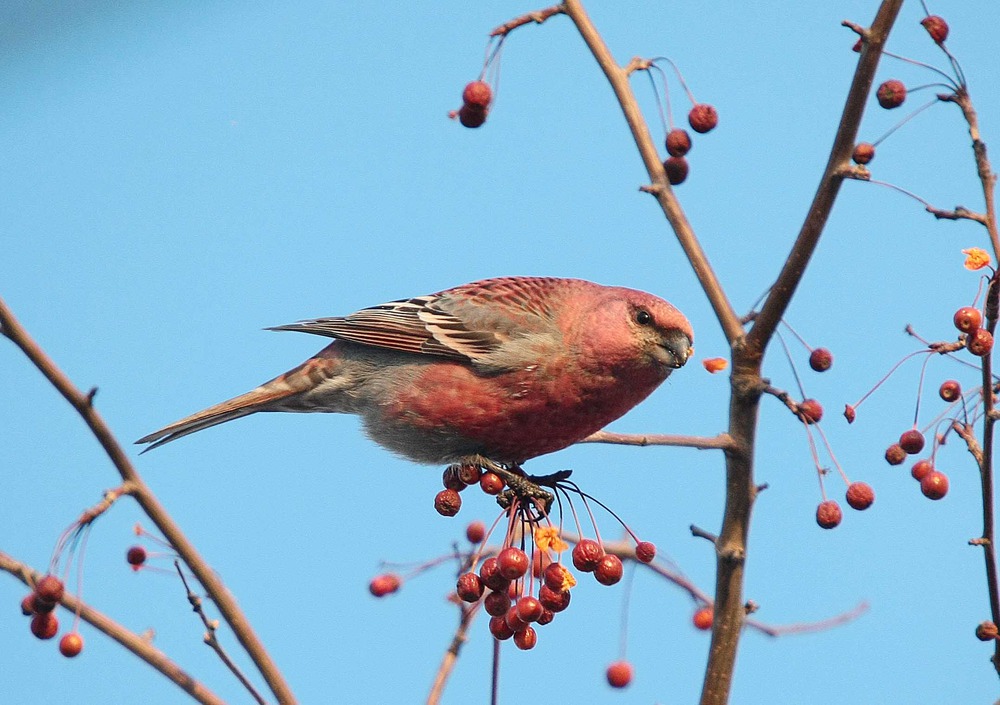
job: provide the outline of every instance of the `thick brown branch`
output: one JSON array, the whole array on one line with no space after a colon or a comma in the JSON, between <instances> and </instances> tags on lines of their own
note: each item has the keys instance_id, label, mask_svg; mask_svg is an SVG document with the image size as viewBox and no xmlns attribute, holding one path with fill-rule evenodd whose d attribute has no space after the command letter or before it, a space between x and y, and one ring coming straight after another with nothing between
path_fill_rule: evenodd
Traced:
<instances>
[{"instance_id":1,"label":"thick brown branch","mask_svg":"<svg viewBox=\"0 0 1000 705\"><path fill-rule=\"evenodd\" d=\"M102 613L77 600L67 592L60 603L68 610L75 613L78 609L81 618L123 646L169 679L193 698L204 705L225 705L223 701L203 685L185 672L181 668L147 640L114 621ZM0 569L14 576L26 585L31 586L42 576L25 564L21 563L5 553L0 552Z\"/></svg>"},{"instance_id":2,"label":"thick brown branch","mask_svg":"<svg viewBox=\"0 0 1000 705\"><path fill-rule=\"evenodd\" d=\"M209 595L258 669L281 705L295 703L294 695L234 598L210 566L200 555L140 476L101 416L92 405L93 396L80 391L31 337L21 325L2 299L0 299L0 331L17 346L82 417L125 482L129 485L130 493L191 570Z\"/></svg>"},{"instance_id":3,"label":"thick brown branch","mask_svg":"<svg viewBox=\"0 0 1000 705\"><path fill-rule=\"evenodd\" d=\"M734 446L732 440L728 434L723 433L714 437L710 437L664 434L626 434L603 431L593 433L579 443L601 443L640 446L671 446L688 447L700 449L720 449L725 450Z\"/></svg>"}]
</instances>

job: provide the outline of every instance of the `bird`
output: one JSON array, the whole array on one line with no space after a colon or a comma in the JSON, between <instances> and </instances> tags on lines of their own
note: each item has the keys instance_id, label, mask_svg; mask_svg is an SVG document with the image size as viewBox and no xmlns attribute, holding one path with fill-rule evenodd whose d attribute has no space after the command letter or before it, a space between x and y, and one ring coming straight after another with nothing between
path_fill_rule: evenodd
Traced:
<instances>
[{"instance_id":1,"label":"bird","mask_svg":"<svg viewBox=\"0 0 1000 705\"><path fill-rule=\"evenodd\" d=\"M477 457L515 466L581 441L640 403L676 369L683 367L693 352L693 330L687 318L666 300L642 291L571 278L512 276L481 280L434 293L372 306L346 316L310 319L266 330L303 332L335 339L307 361L250 391L186 417L137 440L149 450L203 429L259 412L334 412L358 415L369 438L391 451L420 464L449 464Z\"/></svg>"}]
</instances>

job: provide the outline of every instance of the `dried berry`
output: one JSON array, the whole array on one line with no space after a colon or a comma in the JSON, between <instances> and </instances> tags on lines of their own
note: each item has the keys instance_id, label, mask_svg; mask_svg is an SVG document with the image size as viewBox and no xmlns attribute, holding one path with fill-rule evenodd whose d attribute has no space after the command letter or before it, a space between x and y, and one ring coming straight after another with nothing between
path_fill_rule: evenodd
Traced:
<instances>
[{"instance_id":1,"label":"dried berry","mask_svg":"<svg viewBox=\"0 0 1000 705\"><path fill-rule=\"evenodd\" d=\"M443 516L450 517L454 516L459 512L462 502L461 498L457 491L453 489L444 489L435 496L434 505L435 510Z\"/></svg>"},{"instance_id":2,"label":"dried berry","mask_svg":"<svg viewBox=\"0 0 1000 705\"><path fill-rule=\"evenodd\" d=\"M922 481L928 474L934 470L934 466L930 460L925 459L916 462L911 469L911 476L918 481Z\"/></svg>"},{"instance_id":3,"label":"dried berry","mask_svg":"<svg viewBox=\"0 0 1000 705\"><path fill-rule=\"evenodd\" d=\"M487 613L494 617L498 616L501 617L505 616L511 605L511 601L505 590L487 594L484 600L484 608Z\"/></svg>"},{"instance_id":4,"label":"dried berry","mask_svg":"<svg viewBox=\"0 0 1000 705\"><path fill-rule=\"evenodd\" d=\"M464 104L477 107L484 109L488 107L492 100L493 96L492 90L486 82L482 81L475 81L467 84L463 91L462 98Z\"/></svg>"},{"instance_id":5,"label":"dried berry","mask_svg":"<svg viewBox=\"0 0 1000 705\"><path fill-rule=\"evenodd\" d=\"M646 541L640 541L635 548L636 559L643 563L650 563L655 558L656 552L656 547L653 543Z\"/></svg>"},{"instance_id":6,"label":"dried berry","mask_svg":"<svg viewBox=\"0 0 1000 705\"><path fill-rule=\"evenodd\" d=\"M685 157L675 157L671 156L663 164L668 180L671 185L679 185L685 181L689 172L689 166Z\"/></svg>"},{"instance_id":7,"label":"dried berry","mask_svg":"<svg viewBox=\"0 0 1000 705\"><path fill-rule=\"evenodd\" d=\"M501 616L493 616L490 620L489 625L489 629L492 635L498 640L504 640L509 639L514 636L514 631L508 626L504 616L500 615Z\"/></svg>"},{"instance_id":8,"label":"dried berry","mask_svg":"<svg viewBox=\"0 0 1000 705\"><path fill-rule=\"evenodd\" d=\"M912 455L919 454L924 447L925 441L923 434L919 431L915 429L911 429L901 434L899 441L899 445L907 454Z\"/></svg>"},{"instance_id":9,"label":"dried berry","mask_svg":"<svg viewBox=\"0 0 1000 705\"><path fill-rule=\"evenodd\" d=\"M46 640L53 638L58 631L58 620L54 613L43 613L34 615L31 621L30 628L32 634L39 639Z\"/></svg>"},{"instance_id":10,"label":"dried berry","mask_svg":"<svg viewBox=\"0 0 1000 705\"><path fill-rule=\"evenodd\" d=\"M977 638L982 641L990 641L996 639L998 636L998 629L996 624L991 621L985 621L977 625L975 632Z\"/></svg>"},{"instance_id":11,"label":"dried berry","mask_svg":"<svg viewBox=\"0 0 1000 705\"><path fill-rule=\"evenodd\" d=\"M606 672L606 677L608 682L611 687L619 689L625 688L631 683L633 676L633 669L630 663L623 661L617 661L608 666Z\"/></svg>"},{"instance_id":12,"label":"dried berry","mask_svg":"<svg viewBox=\"0 0 1000 705\"><path fill-rule=\"evenodd\" d=\"M482 473L481 469L478 465L467 463L457 466L457 470L458 478L466 485L473 485L479 483Z\"/></svg>"},{"instance_id":13,"label":"dried berry","mask_svg":"<svg viewBox=\"0 0 1000 705\"><path fill-rule=\"evenodd\" d=\"M369 589L372 595L376 597L382 597L395 592L401 587L401 579L395 574L388 573L374 577L369 584Z\"/></svg>"},{"instance_id":14,"label":"dried berry","mask_svg":"<svg viewBox=\"0 0 1000 705\"><path fill-rule=\"evenodd\" d=\"M582 572L592 572L597 566L600 560L604 556L604 551L600 544L591 539L581 539L574 547L572 553L572 562L575 567Z\"/></svg>"},{"instance_id":15,"label":"dried berry","mask_svg":"<svg viewBox=\"0 0 1000 705\"><path fill-rule=\"evenodd\" d=\"M126 557L127 563L132 566L133 570L137 570L144 564L147 559L147 552L143 546L136 545L131 547L127 550Z\"/></svg>"},{"instance_id":16,"label":"dried berry","mask_svg":"<svg viewBox=\"0 0 1000 705\"><path fill-rule=\"evenodd\" d=\"M499 565L496 557L490 557L483 561L479 574L483 583L493 591L501 592L505 592L509 586L510 580L502 575L499 570Z\"/></svg>"},{"instance_id":17,"label":"dried berry","mask_svg":"<svg viewBox=\"0 0 1000 705\"><path fill-rule=\"evenodd\" d=\"M889 446L885 452L885 460L891 465L897 465L901 464L905 461L907 454L905 450L897 443L896 443Z\"/></svg>"},{"instance_id":18,"label":"dried berry","mask_svg":"<svg viewBox=\"0 0 1000 705\"><path fill-rule=\"evenodd\" d=\"M537 635L534 629L528 625L515 633L513 639L516 646L522 650L530 650L537 644Z\"/></svg>"},{"instance_id":19,"label":"dried berry","mask_svg":"<svg viewBox=\"0 0 1000 705\"><path fill-rule=\"evenodd\" d=\"M544 608L554 613L561 612L567 608L571 599L571 594L568 590L564 591L558 591L552 590L548 585L544 585L539 588L538 598Z\"/></svg>"},{"instance_id":20,"label":"dried berry","mask_svg":"<svg viewBox=\"0 0 1000 705\"><path fill-rule=\"evenodd\" d=\"M461 492L465 489L466 485L459 476L459 465L452 465L445 468L443 472L442 479L443 486L447 489L451 489L457 492Z\"/></svg>"},{"instance_id":21,"label":"dried berry","mask_svg":"<svg viewBox=\"0 0 1000 705\"><path fill-rule=\"evenodd\" d=\"M478 601L482 596L484 592L484 585L480 577L476 573L468 572L461 575L457 581L456 588L456 592L459 598L463 601L472 603Z\"/></svg>"},{"instance_id":22,"label":"dried berry","mask_svg":"<svg viewBox=\"0 0 1000 705\"><path fill-rule=\"evenodd\" d=\"M831 529L839 525L842 519L842 511L837 503L832 500L826 500L819 504L816 511L816 520L818 525L822 528L827 529Z\"/></svg>"},{"instance_id":23,"label":"dried berry","mask_svg":"<svg viewBox=\"0 0 1000 705\"><path fill-rule=\"evenodd\" d=\"M856 510L864 510L871 506L874 501L875 497L873 489L867 484L863 482L855 482L849 485L846 494L846 500L849 506Z\"/></svg>"},{"instance_id":24,"label":"dried berry","mask_svg":"<svg viewBox=\"0 0 1000 705\"><path fill-rule=\"evenodd\" d=\"M561 563L552 563L543 570L543 579L544 585L554 591L558 592L567 590L575 584L575 580L570 572Z\"/></svg>"},{"instance_id":25,"label":"dried berry","mask_svg":"<svg viewBox=\"0 0 1000 705\"><path fill-rule=\"evenodd\" d=\"M36 584L34 590L35 594L39 600L54 604L60 602L64 594L65 590L63 581L54 575L45 575Z\"/></svg>"},{"instance_id":26,"label":"dried berry","mask_svg":"<svg viewBox=\"0 0 1000 705\"><path fill-rule=\"evenodd\" d=\"M887 109L893 109L902 105L906 97L906 86L900 81L895 79L891 79L881 84L877 90L876 97L881 107Z\"/></svg>"},{"instance_id":27,"label":"dried berry","mask_svg":"<svg viewBox=\"0 0 1000 705\"><path fill-rule=\"evenodd\" d=\"M498 570L501 575L508 580L515 580L525 575L530 567L530 562L525 552L519 548L512 546L508 546L500 551L497 557Z\"/></svg>"},{"instance_id":28,"label":"dried berry","mask_svg":"<svg viewBox=\"0 0 1000 705\"><path fill-rule=\"evenodd\" d=\"M845 405L844 416L849 424L853 423L856 417L856 411L854 406L848 404Z\"/></svg>"},{"instance_id":29,"label":"dried berry","mask_svg":"<svg viewBox=\"0 0 1000 705\"><path fill-rule=\"evenodd\" d=\"M946 40L949 32L949 27L946 21L942 17L934 15L927 15L920 23L927 31L933 41L940 45Z\"/></svg>"},{"instance_id":30,"label":"dried berry","mask_svg":"<svg viewBox=\"0 0 1000 705\"><path fill-rule=\"evenodd\" d=\"M974 356L983 357L991 352L993 345L993 336L985 329L979 328L969 334L966 339L966 347Z\"/></svg>"},{"instance_id":31,"label":"dried berry","mask_svg":"<svg viewBox=\"0 0 1000 705\"><path fill-rule=\"evenodd\" d=\"M965 306L957 310L954 315L953 320L955 327L960 331L964 333L971 333L982 326L982 314L977 308L970 306Z\"/></svg>"},{"instance_id":32,"label":"dried berry","mask_svg":"<svg viewBox=\"0 0 1000 705\"><path fill-rule=\"evenodd\" d=\"M920 482L921 492L930 499L935 500L941 499L947 494L949 487L949 482L947 477L944 473L934 470L926 475Z\"/></svg>"},{"instance_id":33,"label":"dried berry","mask_svg":"<svg viewBox=\"0 0 1000 705\"><path fill-rule=\"evenodd\" d=\"M485 123L488 111L483 108L468 104L464 104L458 113L458 117L461 124L468 128L476 128L480 127Z\"/></svg>"},{"instance_id":34,"label":"dried berry","mask_svg":"<svg viewBox=\"0 0 1000 705\"><path fill-rule=\"evenodd\" d=\"M716 108L709 104L696 104L692 108L688 116L690 126L698 133L707 133L716 127L718 123L718 114Z\"/></svg>"},{"instance_id":35,"label":"dried berry","mask_svg":"<svg viewBox=\"0 0 1000 705\"><path fill-rule=\"evenodd\" d=\"M947 380L940 385L939 392L941 399L947 402L953 402L958 400L961 396L961 388L960 383L956 380Z\"/></svg>"},{"instance_id":36,"label":"dried berry","mask_svg":"<svg viewBox=\"0 0 1000 705\"><path fill-rule=\"evenodd\" d=\"M872 161L875 155L875 147L871 143L861 142L856 145L852 154L852 160L859 165L865 165Z\"/></svg>"},{"instance_id":37,"label":"dried berry","mask_svg":"<svg viewBox=\"0 0 1000 705\"><path fill-rule=\"evenodd\" d=\"M616 555L607 554L601 558L594 570L594 575L598 582L608 586L616 584L621 580L623 573L623 566L621 561Z\"/></svg>"},{"instance_id":38,"label":"dried berry","mask_svg":"<svg viewBox=\"0 0 1000 705\"><path fill-rule=\"evenodd\" d=\"M823 415L823 407L816 399L806 399L798 404L798 415L801 420L807 424L819 423Z\"/></svg>"},{"instance_id":39,"label":"dried berry","mask_svg":"<svg viewBox=\"0 0 1000 705\"><path fill-rule=\"evenodd\" d=\"M809 359L809 366L815 371L820 372L824 372L828 370L832 367L833 361L832 353L827 348L817 348L811 351Z\"/></svg>"},{"instance_id":40,"label":"dried berry","mask_svg":"<svg viewBox=\"0 0 1000 705\"><path fill-rule=\"evenodd\" d=\"M683 157L688 153L691 147L691 140L689 134L683 129L677 128L669 131L666 137L666 149L669 155L675 157Z\"/></svg>"}]
</instances>

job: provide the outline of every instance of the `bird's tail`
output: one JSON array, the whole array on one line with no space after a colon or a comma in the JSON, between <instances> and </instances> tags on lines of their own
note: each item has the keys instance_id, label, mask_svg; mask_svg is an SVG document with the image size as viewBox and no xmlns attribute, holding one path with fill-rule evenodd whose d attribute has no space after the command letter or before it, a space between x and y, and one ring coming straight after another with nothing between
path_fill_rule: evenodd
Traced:
<instances>
[{"instance_id":1,"label":"bird's tail","mask_svg":"<svg viewBox=\"0 0 1000 705\"><path fill-rule=\"evenodd\" d=\"M251 391L215 405L177 421L137 440L137 444L151 444L143 452L204 429L261 411L294 411L339 410L334 408L322 408L310 398L310 392L323 383L332 381L339 373L340 361L331 352L331 346L314 358Z\"/></svg>"}]
</instances>

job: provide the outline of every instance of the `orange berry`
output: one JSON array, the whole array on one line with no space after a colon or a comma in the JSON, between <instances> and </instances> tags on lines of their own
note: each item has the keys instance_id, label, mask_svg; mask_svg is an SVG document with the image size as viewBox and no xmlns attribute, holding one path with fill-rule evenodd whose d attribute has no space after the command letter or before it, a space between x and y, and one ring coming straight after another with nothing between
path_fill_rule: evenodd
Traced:
<instances>
[{"instance_id":1,"label":"orange berry","mask_svg":"<svg viewBox=\"0 0 1000 705\"><path fill-rule=\"evenodd\" d=\"M842 511L837 503L832 500L826 500L818 505L816 512L816 519L817 523L821 528L828 529L832 529L839 525L842 519Z\"/></svg>"},{"instance_id":2,"label":"orange berry","mask_svg":"<svg viewBox=\"0 0 1000 705\"><path fill-rule=\"evenodd\" d=\"M633 676L633 669L630 663L626 661L617 661L608 666L606 672L606 677L608 682L611 687L619 689L625 688L631 683Z\"/></svg>"},{"instance_id":3,"label":"orange berry","mask_svg":"<svg viewBox=\"0 0 1000 705\"><path fill-rule=\"evenodd\" d=\"M83 648L83 640L79 633L75 632L71 632L64 635L60 641L59 648L61 654L68 658L72 658L80 654Z\"/></svg>"},{"instance_id":4,"label":"orange berry","mask_svg":"<svg viewBox=\"0 0 1000 705\"><path fill-rule=\"evenodd\" d=\"M705 606L699 609L693 614L692 621L695 627L700 630L708 630L712 628L714 617L713 607Z\"/></svg>"}]
</instances>

